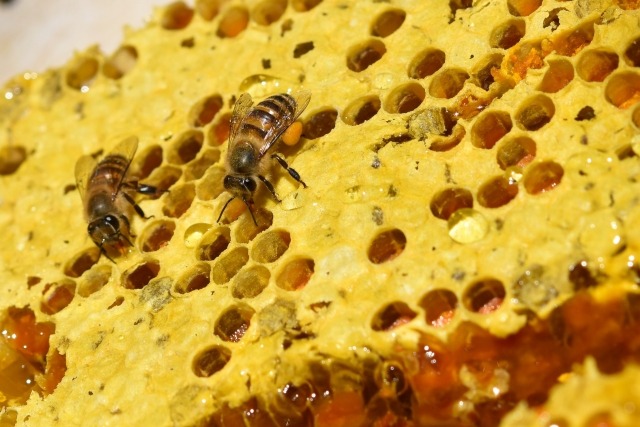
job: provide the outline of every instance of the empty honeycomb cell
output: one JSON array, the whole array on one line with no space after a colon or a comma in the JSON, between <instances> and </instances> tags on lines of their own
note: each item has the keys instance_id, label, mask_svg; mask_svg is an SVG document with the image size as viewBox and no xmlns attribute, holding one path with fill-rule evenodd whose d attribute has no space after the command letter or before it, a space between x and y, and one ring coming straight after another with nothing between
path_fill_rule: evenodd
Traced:
<instances>
[{"instance_id":1,"label":"empty honeycomb cell","mask_svg":"<svg viewBox=\"0 0 640 427\"><path fill-rule=\"evenodd\" d=\"M545 73L541 82L538 87L538 90L548 93L555 93L567 86L574 78L574 70L570 61L566 60L550 60L548 69Z\"/></svg>"},{"instance_id":2,"label":"empty honeycomb cell","mask_svg":"<svg viewBox=\"0 0 640 427\"><path fill-rule=\"evenodd\" d=\"M166 6L160 22L162 28L169 30L180 30L186 28L190 23L194 14L194 10L181 1L177 1Z\"/></svg>"},{"instance_id":3,"label":"empty honeycomb cell","mask_svg":"<svg viewBox=\"0 0 640 427\"><path fill-rule=\"evenodd\" d=\"M257 262L262 263L269 263L274 262L280 258L289 248L291 241L291 235L285 230L271 230L260 235L260 236L254 243L251 252L251 258Z\"/></svg>"},{"instance_id":4,"label":"empty honeycomb cell","mask_svg":"<svg viewBox=\"0 0 640 427\"><path fill-rule=\"evenodd\" d=\"M441 137L433 138L430 146L428 147L432 151L441 152L448 151L456 147L462 140L466 134L465 128L461 124L456 124L452 130L451 135Z\"/></svg>"},{"instance_id":5,"label":"empty honeycomb cell","mask_svg":"<svg viewBox=\"0 0 640 427\"><path fill-rule=\"evenodd\" d=\"M489 208L497 208L506 205L518 195L518 188L517 183L513 182L509 179L502 176L498 176L490 179L481 185L477 195L478 203L483 206Z\"/></svg>"},{"instance_id":6,"label":"empty honeycomb cell","mask_svg":"<svg viewBox=\"0 0 640 427\"><path fill-rule=\"evenodd\" d=\"M608 102L621 109L625 109L640 101L640 75L634 72L625 71L612 75L607 83L605 90L605 97Z\"/></svg>"},{"instance_id":7,"label":"empty honeycomb cell","mask_svg":"<svg viewBox=\"0 0 640 427\"><path fill-rule=\"evenodd\" d=\"M251 12L251 16L254 21L260 25L268 26L280 19L284 13L287 7L287 0L263 0L254 6Z\"/></svg>"},{"instance_id":8,"label":"empty honeycomb cell","mask_svg":"<svg viewBox=\"0 0 640 427\"><path fill-rule=\"evenodd\" d=\"M14 174L18 169L27 158L27 153L25 147L18 145L7 145L0 148L0 176Z\"/></svg>"},{"instance_id":9,"label":"empty honeycomb cell","mask_svg":"<svg viewBox=\"0 0 640 427\"><path fill-rule=\"evenodd\" d=\"M472 208L464 208L456 211L451 215L447 223L449 236L456 242L464 244L473 243L482 239L486 236L489 230L489 223L483 214Z\"/></svg>"},{"instance_id":10,"label":"empty honeycomb cell","mask_svg":"<svg viewBox=\"0 0 640 427\"><path fill-rule=\"evenodd\" d=\"M258 225L254 223L252 218L248 215L241 217L235 232L235 240L239 243L247 243L253 240L257 235L272 226L273 220L273 213L262 207L259 207L254 210L254 216Z\"/></svg>"},{"instance_id":11,"label":"empty honeycomb cell","mask_svg":"<svg viewBox=\"0 0 640 427\"><path fill-rule=\"evenodd\" d=\"M74 297L76 289L76 283L69 279L63 279L57 282L51 283L45 285L42 293L42 297L40 305L40 309L43 313L51 315L59 312L70 304Z\"/></svg>"},{"instance_id":12,"label":"empty honeycomb cell","mask_svg":"<svg viewBox=\"0 0 640 427\"><path fill-rule=\"evenodd\" d=\"M592 272L587 261L586 260L582 260L570 266L569 267L568 279L574 287L574 291L582 290L596 286L599 283L595 276Z\"/></svg>"},{"instance_id":13,"label":"empty honeycomb cell","mask_svg":"<svg viewBox=\"0 0 640 427\"><path fill-rule=\"evenodd\" d=\"M404 22L406 18L406 12L401 9L391 9L382 13L376 17L371 27L371 35L384 38L394 33Z\"/></svg>"},{"instance_id":14,"label":"empty honeycomb cell","mask_svg":"<svg viewBox=\"0 0 640 427\"><path fill-rule=\"evenodd\" d=\"M196 195L195 185L192 183L186 183L173 188L167 195L164 200L164 204L162 210L164 215L174 218L179 218L189 209Z\"/></svg>"},{"instance_id":15,"label":"empty honeycomb cell","mask_svg":"<svg viewBox=\"0 0 640 427\"><path fill-rule=\"evenodd\" d=\"M390 261L401 255L405 248L407 242L405 234L399 229L395 228L378 233L371 242L368 249L368 259L375 264L379 264Z\"/></svg>"},{"instance_id":16,"label":"empty honeycomb cell","mask_svg":"<svg viewBox=\"0 0 640 427\"><path fill-rule=\"evenodd\" d=\"M409 66L408 73L408 77L416 79L421 79L432 75L442 68L445 62L446 58L445 52L436 48L427 48L414 57Z\"/></svg>"},{"instance_id":17,"label":"empty honeycomb cell","mask_svg":"<svg viewBox=\"0 0 640 427\"><path fill-rule=\"evenodd\" d=\"M185 246L189 248L195 248L201 240L203 236L213 225L206 223L196 223L191 225L186 229L183 237Z\"/></svg>"},{"instance_id":18,"label":"empty honeycomb cell","mask_svg":"<svg viewBox=\"0 0 640 427\"><path fill-rule=\"evenodd\" d=\"M213 20L218 14L222 3L218 0L196 0L194 6L195 10L204 20L209 21Z\"/></svg>"},{"instance_id":19,"label":"empty honeycomb cell","mask_svg":"<svg viewBox=\"0 0 640 427\"><path fill-rule=\"evenodd\" d=\"M223 100L221 96L217 94L214 94L199 101L192 107L188 115L190 124L195 127L203 127L212 121L223 106Z\"/></svg>"},{"instance_id":20,"label":"empty honeycomb cell","mask_svg":"<svg viewBox=\"0 0 640 427\"><path fill-rule=\"evenodd\" d=\"M581 53L576 66L578 75L584 80L590 82L603 82L614 70L618 68L619 62L619 57L615 52L598 49L590 49Z\"/></svg>"},{"instance_id":21,"label":"empty honeycomb cell","mask_svg":"<svg viewBox=\"0 0 640 427\"><path fill-rule=\"evenodd\" d=\"M221 285L230 281L238 272L241 268L245 266L249 259L248 248L241 246L232 249L226 254L219 258L214 264L211 270L211 278L216 284Z\"/></svg>"},{"instance_id":22,"label":"empty honeycomb cell","mask_svg":"<svg viewBox=\"0 0 640 427\"><path fill-rule=\"evenodd\" d=\"M469 74L465 71L461 69L450 68L441 71L434 76L429 86L429 94L436 98L449 99L455 97L462 89L465 83L469 78Z\"/></svg>"},{"instance_id":23,"label":"empty honeycomb cell","mask_svg":"<svg viewBox=\"0 0 640 427\"><path fill-rule=\"evenodd\" d=\"M387 331L403 325L409 322L418 314L410 308L405 302L395 301L384 306L375 314L371 322L371 328L376 331Z\"/></svg>"},{"instance_id":24,"label":"empty honeycomb cell","mask_svg":"<svg viewBox=\"0 0 640 427\"><path fill-rule=\"evenodd\" d=\"M534 131L538 130L550 122L555 113L555 106L551 98L545 95L536 95L524 101L516 113L516 122L520 128L530 131Z\"/></svg>"},{"instance_id":25,"label":"empty honeycomb cell","mask_svg":"<svg viewBox=\"0 0 640 427\"><path fill-rule=\"evenodd\" d=\"M276 285L279 287L288 291L295 291L303 288L308 283L314 272L315 262L309 258L299 258L288 262L280 271L276 279Z\"/></svg>"},{"instance_id":26,"label":"empty honeycomb cell","mask_svg":"<svg viewBox=\"0 0 640 427\"><path fill-rule=\"evenodd\" d=\"M217 32L217 36L223 38L232 38L237 36L247 28L249 21L249 12L245 7L239 6L232 6L224 12L219 24Z\"/></svg>"},{"instance_id":27,"label":"empty honeycomb cell","mask_svg":"<svg viewBox=\"0 0 640 427\"><path fill-rule=\"evenodd\" d=\"M161 166L153 171L151 175L145 181L146 184L154 186L159 189L164 190L168 190L179 180L182 175L182 170L176 166L164 165L166 166ZM161 196L159 194L157 197Z\"/></svg>"},{"instance_id":28,"label":"empty honeycomb cell","mask_svg":"<svg viewBox=\"0 0 640 427\"><path fill-rule=\"evenodd\" d=\"M564 174L564 171L561 165L552 161L543 161L529 167L524 179L524 185L527 192L533 195L552 190L559 185Z\"/></svg>"},{"instance_id":29,"label":"empty honeycomb cell","mask_svg":"<svg viewBox=\"0 0 640 427\"><path fill-rule=\"evenodd\" d=\"M490 149L503 137L512 129L512 122L509 113L495 110L491 110L483 113L475 122L471 130L471 142L476 147L486 149Z\"/></svg>"},{"instance_id":30,"label":"empty honeycomb cell","mask_svg":"<svg viewBox=\"0 0 640 427\"><path fill-rule=\"evenodd\" d=\"M294 10L298 12L306 12L311 10L317 6L323 1L321 0L291 0L291 4Z\"/></svg>"},{"instance_id":31,"label":"empty honeycomb cell","mask_svg":"<svg viewBox=\"0 0 640 427\"><path fill-rule=\"evenodd\" d=\"M337 110L330 108L324 108L312 114L304 123L304 127L303 136L306 138L311 140L319 138L326 135L334 129L338 114Z\"/></svg>"},{"instance_id":32,"label":"empty honeycomb cell","mask_svg":"<svg viewBox=\"0 0 640 427\"><path fill-rule=\"evenodd\" d=\"M226 171L222 166L214 165L208 169L196 187L196 194L199 199L205 201L212 200L216 198L225 191L223 184L224 178L226 175Z\"/></svg>"},{"instance_id":33,"label":"empty honeycomb cell","mask_svg":"<svg viewBox=\"0 0 640 427\"><path fill-rule=\"evenodd\" d=\"M427 293L419 302L419 306L424 309L425 313L426 322L435 327L444 327L449 324L455 315L458 304L457 296L451 290L445 289L436 289Z\"/></svg>"},{"instance_id":34,"label":"empty honeycomb cell","mask_svg":"<svg viewBox=\"0 0 640 427\"><path fill-rule=\"evenodd\" d=\"M229 137L230 131L230 127L231 113L225 113L219 117L210 128L208 135L209 144L215 146L220 145L226 141Z\"/></svg>"},{"instance_id":35,"label":"empty honeycomb cell","mask_svg":"<svg viewBox=\"0 0 640 427\"><path fill-rule=\"evenodd\" d=\"M141 289L148 285L151 280L157 276L160 270L160 265L159 261L153 259L149 259L141 263L130 268L123 273L121 280L122 286L128 289Z\"/></svg>"},{"instance_id":36,"label":"empty honeycomb cell","mask_svg":"<svg viewBox=\"0 0 640 427\"><path fill-rule=\"evenodd\" d=\"M494 278L486 278L475 281L467 288L462 299L464 307L469 310L476 313L487 314L493 312L499 308L504 300L506 293L504 286L501 281Z\"/></svg>"},{"instance_id":37,"label":"empty honeycomb cell","mask_svg":"<svg viewBox=\"0 0 640 427\"><path fill-rule=\"evenodd\" d=\"M76 60L67 71L66 78L66 82L69 87L84 92L88 91L91 84L95 78L99 69L99 64L97 60L93 58L85 57Z\"/></svg>"},{"instance_id":38,"label":"empty honeycomb cell","mask_svg":"<svg viewBox=\"0 0 640 427\"><path fill-rule=\"evenodd\" d=\"M489 42L491 47L495 48L508 49L516 45L522 38L525 34L526 30L526 25L524 19L511 19L495 27L490 36Z\"/></svg>"},{"instance_id":39,"label":"empty honeycomb cell","mask_svg":"<svg viewBox=\"0 0 640 427\"><path fill-rule=\"evenodd\" d=\"M573 29L559 34L552 40L553 46L559 55L568 56L573 56L590 44L593 39L595 31L594 26L594 22L590 22Z\"/></svg>"},{"instance_id":40,"label":"empty honeycomb cell","mask_svg":"<svg viewBox=\"0 0 640 427\"><path fill-rule=\"evenodd\" d=\"M473 208L473 197L470 191L466 189L457 187L452 187L440 191L434 195L430 203L430 210L435 217L446 220L456 211L460 209L469 208Z\"/></svg>"},{"instance_id":41,"label":"empty honeycomb cell","mask_svg":"<svg viewBox=\"0 0 640 427\"><path fill-rule=\"evenodd\" d=\"M77 294L83 297L87 297L103 288L110 280L113 272L113 269L111 265L98 265L88 271L83 277L77 288Z\"/></svg>"},{"instance_id":42,"label":"empty honeycomb cell","mask_svg":"<svg viewBox=\"0 0 640 427\"><path fill-rule=\"evenodd\" d=\"M230 231L228 227L219 227L208 231L203 237L197 250L197 258L204 261L211 261L216 259L226 250L230 243Z\"/></svg>"},{"instance_id":43,"label":"empty honeycomb cell","mask_svg":"<svg viewBox=\"0 0 640 427\"><path fill-rule=\"evenodd\" d=\"M352 126L359 125L373 118L381 108L381 102L378 96L374 95L362 97L350 103L345 109L341 116L342 120L347 124Z\"/></svg>"},{"instance_id":44,"label":"empty honeycomb cell","mask_svg":"<svg viewBox=\"0 0 640 427\"><path fill-rule=\"evenodd\" d=\"M173 236L176 226L175 222L171 220L156 220L146 225L146 226L140 237L142 252L154 252L166 246L170 241Z\"/></svg>"},{"instance_id":45,"label":"empty honeycomb cell","mask_svg":"<svg viewBox=\"0 0 640 427\"><path fill-rule=\"evenodd\" d=\"M142 150L134 159L132 165L132 169L139 180L142 180L148 177L156 169L163 163L163 150L161 146L157 145L151 145Z\"/></svg>"},{"instance_id":46,"label":"empty honeycomb cell","mask_svg":"<svg viewBox=\"0 0 640 427\"><path fill-rule=\"evenodd\" d=\"M189 269L189 271L182 275L176 282L175 287L175 291L182 294L205 288L210 282L211 266L207 263L202 262L197 264Z\"/></svg>"},{"instance_id":47,"label":"empty honeycomb cell","mask_svg":"<svg viewBox=\"0 0 640 427\"><path fill-rule=\"evenodd\" d=\"M517 166L521 168L532 162L536 155L537 146L534 140L527 136L517 136L503 142L498 149L496 156L499 166L504 170L510 167Z\"/></svg>"},{"instance_id":48,"label":"empty honeycomb cell","mask_svg":"<svg viewBox=\"0 0 640 427\"><path fill-rule=\"evenodd\" d=\"M494 70L499 71L504 57L504 55L497 53L493 53L481 59L474 68L473 74L477 82L478 86L487 91L495 80L493 74Z\"/></svg>"},{"instance_id":49,"label":"empty honeycomb cell","mask_svg":"<svg viewBox=\"0 0 640 427\"><path fill-rule=\"evenodd\" d=\"M209 377L223 369L231 358L231 351L225 347L217 345L214 345L199 352L194 358L192 364L192 370L197 377Z\"/></svg>"},{"instance_id":50,"label":"empty honeycomb cell","mask_svg":"<svg viewBox=\"0 0 640 427\"><path fill-rule=\"evenodd\" d=\"M508 9L510 13L515 16L528 16L537 10L542 4L542 0L508 0L507 3Z\"/></svg>"},{"instance_id":51,"label":"empty honeycomb cell","mask_svg":"<svg viewBox=\"0 0 640 427\"><path fill-rule=\"evenodd\" d=\"M259 295L265 289L269 282L271 274L266 267L259 265L255 265L250 267L242 269L233 279L231 293L234 298L242 299L245 298L253 298Z\"/></svg>"},{"instance_id":52,"label":"empty honeycomb cell","mask_svg":"<svg viewBox=\"0 0 640 427\"><path fill-rule=\"evenodd\" d=\"M184 177L185 181L190 181L200 179L211 166L216 163L220 160L220 151L216 149L208 149L210 150L205 150L199 158L189 163L186 167L184 173Z\"/></svg>"},{"instance_id":53,"label":"empty honeycomb cell","mask_svg":"<svg viewBox=\"0 0 640 427\"><path fill-rule=\"evenodd\" d=\"M190 130L181 134L172 145L169 150L167 157L167 160L171 163L179 165L187 163L196 158L203 144L204 138L204 134L198 130Z\"/></svg>"},{"instance_id":54,"label":"empty honeycomb cell","mask_svg":"<svg viewBox=\"0 0 640 427\"><path fill-rule=\"evenodd\" d=\"M640 38L637 38L631 42L625 50L624 55L626 62L630 65L634 67L640 67Z\"/></svg>"},{"instance_id":55,"label":"empty honeycomb cell","mask_svg":"<svg viewBox=\"0 0 640 427\"><path fill-rule=\"evenodd\" d=\"M117 49L115 53L107 60L104 62L102 70L104 75L109 78L116 80L121 78L132 70L135 66L138 56L137 50L132 45L124 45Z\"/></svg>"},{"instance_id":56,"label":"empty honeycomb cell","mask_svg":"<svg viewBox=\"0 0 640 427\"><path fill-rule=\"evenodd\" d=\"M70 259L65 265L63 269L64 274L75 279L79 277L97 263L101 255L98 247L92 247L91 248L81 251Z\"/></svg>"},{"instance_id":57,"label":"empty honeycomb cell","mask_svg":"<svg viewBox=\"0 0 640 427\"><path fill-rule=\"evenodd\" d=\"M351 47L348 51L346 64L349 69L355 72L362 72L381 59L386 52L386 46L380 39L370 39Z\"/></svg>"},{"instance_id":58,"label":"empty honeycomb cell","mask_svg":"<svg viewBox=\"0 0 640 427\"><path fill-rule=\"evenodd\" d=\"M214 327L214 334L223 340L229 342L238 342L243 337L250 326L252 317L256 313L250 306L242 304L244 305L233 306L224 312L223 312L217 320Z\"/></svg>"},{"instance_id":59,"label":"empty honeycomb cell","mask_svg":"<svg viewBox=\"0 0 640 427\"><path fill-rule=\"evenodd\" d=\"M424 100L425 96L425 89L419 84L415 82L408 82L392 89L385 99L383 107L385 111L394 114L400 114L409 112L414 110L420 106Z\"/></svg>"}]
</instances>

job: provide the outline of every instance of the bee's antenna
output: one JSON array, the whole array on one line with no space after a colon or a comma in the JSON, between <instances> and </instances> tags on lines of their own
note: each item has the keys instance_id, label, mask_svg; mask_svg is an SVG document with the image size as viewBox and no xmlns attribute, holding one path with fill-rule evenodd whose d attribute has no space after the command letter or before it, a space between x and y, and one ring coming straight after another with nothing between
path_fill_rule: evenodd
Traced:
<instances>
[{"instance_id":1,"label":"bee's antenna","mask_svg":"<svg viewBox=\"0 0 640 427\"><path fill-rule=\"evenodd\" d=\"M235 197L231 197L224 205L217 220L217 223L219 223L222 216L224 212L228 205ZM245 202L246 204L246 201Z\"/></svg>"}]
</instances>

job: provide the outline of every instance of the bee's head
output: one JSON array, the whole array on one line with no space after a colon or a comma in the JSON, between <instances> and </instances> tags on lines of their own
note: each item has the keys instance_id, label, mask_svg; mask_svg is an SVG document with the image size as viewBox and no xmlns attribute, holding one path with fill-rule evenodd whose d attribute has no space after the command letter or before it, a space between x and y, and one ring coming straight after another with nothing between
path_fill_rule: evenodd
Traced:
<instances>
[{"instance_id":1,"label":"bee's head","mask_svg":"<svg viewBox=\"0 0 640 427\"><path fill-rule=\"evenodd\" d=\"M235 197L251 202L253 197L253 194L256 190L257 184L254 178L249 176L235 175L226 175L224 179L224 188Z\"/></svg>"},{"instance_id":2,"label":"bee's head","mask_svg":"<svg viewBox=\"0 0 640 427\"><path fill-rule=\"evenodd\" d=\"M123 237L126 238L122 233L128 233L128 222L126 217L122 216L118 219L118 215L108 214L89 223L88 228L88 233L91 238L98 247L103 248L103 246L113 244L119 242Z\"/></svg>"}]
</instances>

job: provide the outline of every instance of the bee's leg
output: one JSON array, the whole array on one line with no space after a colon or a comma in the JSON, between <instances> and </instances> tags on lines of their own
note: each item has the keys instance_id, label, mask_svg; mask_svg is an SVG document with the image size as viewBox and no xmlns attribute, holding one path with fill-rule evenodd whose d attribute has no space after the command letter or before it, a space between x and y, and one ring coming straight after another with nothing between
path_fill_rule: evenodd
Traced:
<instances>
[{"instance_id":1,"label":"bee's leg","mask_svg":"<svg viewBox=\"0 0 640 427\"><path fill-rule=\"evenodd\" d=\"M139 205L135 202L131 196L130 196L125 192L121 192L121 193L125 199L126 200L131 204L138 215L145 219L149 219L153 217L154 216L148 216L150 217L145 216L144 212Z\"/></svg>"},{"instance_id":2,"label":"bee's leg","mask_svg":"<svg viewBox=\"0 0 640 427\"><path fill-rule=\"evenodd\" d=\"M281 201L277 195L273 186L264 176L260 175L258 175L259 180L260 179L270 192L276 201L279 202Z\"/></svg>"},{"instance_id":3,"label":"bee's leg","mask_svg":"<svg viewBox=\"0 0 640 427\"><path fill-rule=\"evenodd\" d=\"M231 197L224 205L217 220L217 223L219 223L222 216L224 212L229 204L235 197Z\"/></svg>"},{"instance_id":4,"label":"bee's leg","mask_svg":"<svg viewBox=\"0 0 640 427\"><path fill-rule=\"evenodd\" d=\"M116 263L108 254L104 248L102 244L95 243L97 244L95 245L99 248L100 252L100 255L103 255L113 263L116 264Z\"/></svg>"},{"instance_id":5,"label":"bee's leg","mask_svg":"<svg viewBox=\"0 0 640 427\"><path fill-rule=\"evenodd\" d=\"M256 220L250 203L244 198L243 199L243 200L249 211L253 221L256 227L258 227L258 224Z\"/></svg>"},{"instance_id":6,"label":"bee's leg","mask_svg":"<svg viewBox=\"0 0 640 427\"><path fill-rule=\"evenodd\" d=\"M154 186L139 183L137 180L127 181L127 182L123 183L123 186L130 188L141 194L156 196L169 191L167 190L160 189Z\"/></svg>"},{"instance_id":7,"label":"bee's leg","mask_svg":"<svg viewBox=\"0 0 640 427\"><path fill-rule=\"evenodd\" d=\"M287 170L291 177L302 184L304 188L308 188L305 182L303 182L298 172L293 169L294 168L289 167L288 163L279 155L277 154L272 154L271 157L276 160L277 160L280 165L285 169Z\"/></svg>"}]
</instances>

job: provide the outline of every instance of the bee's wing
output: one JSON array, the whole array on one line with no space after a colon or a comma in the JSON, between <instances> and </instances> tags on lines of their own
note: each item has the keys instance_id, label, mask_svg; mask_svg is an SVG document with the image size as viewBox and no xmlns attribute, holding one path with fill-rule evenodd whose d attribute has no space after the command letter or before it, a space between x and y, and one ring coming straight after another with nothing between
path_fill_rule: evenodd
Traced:
<instances>
[{"instance_id":1,"label":"bee's wing","mask_svg":"<svg viewBox=\"0 0 640 427\"><path fill-rule=\"evenodd\" d=\"M118 181L114 183L114 188L116 189L113 194L114 198L120 189L127 174L129 167L138 147L138 138L135 136L131 136L118 143L104 158L118 156L124 158L126 161L126 167L122 174L118 174Z\"/></svg>"},{"instance_id":2,"label":"bee's wing","mask_svg":"<svg viewBox=\"0 0 640 427\"><path fill-rule=\"evenodd\" d=\"M243 120L249 110L253 104L252 96L248 93L243 93L237 100L234 105L234 109L232 115L230 128L229 145L233 142Z\"/></svg>"},{"instance_id":3,"label":"bee's wing","mask_svg":"<svg viewBox=\"0 0 640 427\"><path fill-rule=\"evenodd\" d=\"M291 114L283 114L277 117L275 123L267 132L265 136L265 142L259 152L259 158L263 157L268 151L277 141L278 139L287 129L300 115L306 108L311 98L311 92L304 90L302 91L295 92L290 95L294 98L296 106L295 111Z\"/></svg>"},{"instance_id":4,"label":"bee's wing","mask_svg":"<svg viewBox=\"0 0 640 427\"><path fill-rule=\"evenodd\" d=\"M89 182L97 165L97 159L90 155L84 155L76 162L75 171L76 185L79 193L83 202L85 198L86 193L86 189Z\"/></svg>"}]
</instances>

